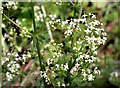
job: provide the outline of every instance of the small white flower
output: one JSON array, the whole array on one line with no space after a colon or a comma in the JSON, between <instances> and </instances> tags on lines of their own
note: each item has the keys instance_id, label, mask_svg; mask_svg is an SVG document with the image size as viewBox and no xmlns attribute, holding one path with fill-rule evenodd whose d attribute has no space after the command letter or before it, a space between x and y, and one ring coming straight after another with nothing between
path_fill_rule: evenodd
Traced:
<instances>
[{"instance_id":1,"label":"small white flower","mask_svg":"<svg viewBox=\"0 0 120 88\"><path fill-rule=\"evenodd\" d=\"M93 81L94 80L94 76L91 74L89 75L88 76L88 81Z\"/></svg>"},{"instance_id":2,"label":"small white flower","mask_svg":"<svg viewBox=\"0 0 120 88\"><path fill-rule=\"evenodd\" d=\"M18 53L15 52L14 55L16 57L20 56L18 54Z\"/></svg>"},{"instance_id":3,"label":"small white flower","mask_svg":"<svg viewBox=\"0 0 120 88\"><path fill-rule=\"evenodd\" d=\"M46 75L48 74L44 73L43 76L45 78L48 76Z\"/></svg>"},{"instance_id":4,"label":"small white flower","mask_svg":"<svg viewBox=\"0 0 120 88\"><path fill-rule=\"evenodd\" d=\"M60 82L57 82L57 83L60 88Z\"/></svg>"},{"instance_id":5,"label":"small white flower","mask_svg":"<svg viewBox=\"0 0 120 88\"><path fill-rule=\"evenodd\" d=\"M84 61L87 62L92 63L94 61L90 59Z\"/></svg>"},{"instance_id":6,"label":"small white flower","mask_svg":"<svg viewBox=\"0 0 120 88\"><path fill-rule=\"evenodd\" d=\"M61 22L60 19L57 19L56 22Z\"/></svg>"},{"instance_id":7,"label":"small white flower","mask_svg":"<svg viewBox=\"0 0 120 88\"><path fill-rule=\"evenodd\" d=\"M86 31L85 29L85 33L87 34L91 32L88 27Z\"/></svg>"},{"instance_id":8,"label":"small white flower","mask_svg":"<svg viewBox=\"0 0 120 88\"><path fill-rule=\"evenodd\" d=\"M9 61L9 58L7 57L5 57L5 61Z\"/></svg>"},{"instance_id":9,"label":"small white flower","mask_svg":"<svg viewBox=\"0 0 120 88\"><path fill-rule=\"evenodd\" d=\"M51 25L54 24L53 21L49 21L50 26Z\"/></svg>"},{"instance_id":10,"label":"small white flower","mask_svg":"<svg viewBox=\"0 0 120 88\"><path fill-rule=\"evenodd\" d=\"M12 80L13 79L12 75L8 72L7 71L6 76L8 81Z\"/></svg>"},{"instance_id":11,"label":"small white flower","mask_svg":"<svg viewBox=\"0 0 120 88\"><path fill-rule=\"evenodd\" d=\"M102 28L98 28L95 30L103 31L105 30ZM104 33L105 33L106 32L104 32Z\"/></svg>"},{"instance_id":12,"label":"small white flower","mask_svg":"<svg viewBox=\"0 0 120 88\"><path fill-rule=\"evenodd\" d=\"M95 61L96 61L97 58L93 56L91 56L92 60Z\"/></svg>"},{"instance_id":13,"label":"small white flower","mask_svg":"<svg viewBox=\"0 0 120 88\"><path fill-rule=\"evenodd\" d=\"M7 67L10 67L11 64L7 64Z\"/></svg>"},{"instance_id":14,"label":"small white flower","mask_svg":"<svg viewBox=\"0 0 120 88\"><path fill-rule=\"evenodd\" d=\"M81 64L76 63L75 66L76 67L78 68L80 65Z\"/></svg>"},{"instance_id":15,"label":"small white flower","mask_svg":"<svg viewBox=\"0 0 120 88\"><path fill-rule=\"evenodd\" d=\"M18 7L15 5L14 7L13 5L13 10L17 10Z\"/></svg>"},{"instance_id":16,"label":"small white flower","mask_svg":"<svg viewBox=\"0 0 120 88\"><path fill-rule=\"evenodd\" d=\"M19 68L21 66L18 64L16 64L16 68Z\"/></svg>"},{"instance_id":17,"label":"small white flower","mask_svg":"<svg viewBox=\"0 0 120 88\"><path fill-rule=\"evenodd\" d=\"M81 16L85 18L88 16L88 15L84 13L85 14Z\"/></svg>"},{"instance_id":18,"label":"small white flower","mask_svg":"<svg viewBox=\"0 0 120 88\"><path fill-rule=\"evenodd\" d=\"M75 21L73 22L78 22L78 20L76 19L72 19Z\"/></svg>"},{"instance_id":19,"label":"small white flower","mask_svg":"<svg viewBox=\"0 0 120 88\"><path fill-rule=\"evenodd\" d=\"M40 13L39 16L41 19L43 16L43 14Z\"/></svg>"},{"instance_id":20,"label":"small white flower","mask_svg":"<svg viewBox=\"0 0 120 88\"><path fill-rule=\"evenodd\" d=\"M66 84L62 83L62 86L65 87L65 85Z\"/></svg>"},{"instance_id":21,"label":"small white flower","mask_svg":"<svg viewBox=\"0 0 120 88\"><path fill-rule=\"evenodd\" d=\"M50 59L51 58L48 58L47 61L46 61L49 66L51 62Z\"/></svg>"},{"instance_id":22,"label":"small white flower","mask_svg":"<svg viewBox=\"0 0 120 88\"><path fill-rule=\"evenodd\" d=\"M84 57L86 58L89 58L89 55L87 54L86 53Z\"/></svg>"},{"instance_id":23,"label":"small white flower","mask_svg":"<svg viewBox=\"0 0 120 88\"><path fill-rule=\"evenodd\" d=\"M2 65L7 61L2 60L1 63L2 61Z\"/></svg>"},{"instance_id":24,"label":"small white flower","mask_svg":"<svg viewBox=\"0 0 120 88\"><path fill-rule=\"evenodd\" d=\"M12 66L9 70L13 73L15 72L14 66L13 68Z\"/></svg>"},{"instance_id":25,"label":"small white flower","mask_svg":"<svg viewBox=\"0 0 120 88\"><path fill-rule=\"evenodd\" d=\"M94 51L98 48L96 46L92 46L92 49L90 50L92 50L96 53L98 51Z\"/></svg>"},{"instance_id":26,"label":"small white flower","mask_svg":"<svg viewBox=\"0 0 120 88\"><path fill-rule=\"evenodd\" d=\"M94 70L95 75L96 74L100 74L100 70Z\"/></svg>"},{"instance_id":27,"label":"small white flower","mask_svg":"<svg viewBox=\"0 0 120 88\"><path fill-rule=\"evenodd\" d=\"M97 51L94 51L93 54L97 55Z\"/></svg>"},{"instance_id":28,"label":"small white flower","mask_svg":"<svg viewBox=\"0 0 120 88\"><path fill-rule=\"evenodd\" d=\"M24 17L22 20L23 22L27 20L25 19Z\"/></svg>"},{"instance_id":29,"label":"small white flower","mask_svg":"<svg viewBox=\"0 0 120 88\"><path fill-rule=\"evenodd\" d=\"M73 70L72 68L70 72L72 75L74 71Z\"/></svg>"},{"instance_id":30,"label":"small white flower","mask_svg":"<svg viewBox=\"0 0 120 88\"><path fill-rule=\"evenodd\" d=\"M103 32L102 35L105 36L108 34L105 32Z\"/></svg>"},{"instance_id":31,"label":"small white flower","mask_svg":"<svg viewBox=\"0 0 120 88\"><path fill-rule=\"evenodd\" d=\"M8 56L12 55L10 54L12 53L7 53Z\"/></svg>"},{"instance_id":32,"label":"small white flower","mask_svg":"<svg viewBox=\"0 0 120 88\"><path fill-rule=\"evenodd\" d=\"M56 64L56 67L59 68L59 66L60 65Z\"/></svg>"},{"instance_id":33,"label":"small white flower","mask_svg":"<svg viewBox=\"0 0 120 88\"><path fill-rule=\"evenodd\" d=\"M94 20L94 25L99 25L101 23L97 20Z\"/></svg>"},{"instance_id":34,"label":"small white flower","mask_svg":"<svg viewBox=\"0 0 120 88\"><path fill-rule=\"evenodd\" d=\"M78 19L78 22L82 22L82 23L86 22L86 18L82 19Z\"/></svg>"},{"instance_id":35,"label":"small white flower","mask_svg":"<svg viewBox=\"0 0 120 88\"><path fill-rule=\"evenodd\" d=\"M84 55L80 55L79 58L82 59L83 59Z\"/></svg>"},{"instance_id":36,"label":"small white flower","mask_svg":"<svg viewBox=\"0 0 120 88\"><path fill-rule=\"evenodd\" d=\"M73 67L73 70L76 71L77 71L77 67Z\"/></svg>"},{"instance_id":37,"label":"small white flower","mask_svg":"<svg viewBox=\"0 0 120 88\"><path fill-rule=\"evenodd\" d=\"M70 23L70 27L71 25L72 27L76 25L77 24L71 21Z\"/></svg>"},{"instance_id":38,"label":"small white flower","mask_svg":"<svg viewBox=\"0 0 120 88\"><path fill-rule=\"evenodd\" d=\"M30 59L31 55L30 52L29 54L28 52L27 57L29 57Z\"/></svg>"},{"instance_id":39,"label":"small white flower","mask_svg":"<svg viewBox=\"0 0 120 88\"><path fill-rule=\"evenodd\" d=\"M26 55L24 53L22 56L23 61L24 60L26 59Z\"/></svg>"},{"instance_id":40,"label":"small white flower","mask_svg":"<svg viewBox=\"0 0 120 88\"><path fill-rule=\"evenodd\" d=\"M87 76L86 72L83 72L82 74L85 78Z\"/></svg>"},{"instance_id":41,"label":"small white flower","mask_svg":"<svg viewBox=\"0 0 120 88\"><path fill-rule=\"evenodd\" d=\"M96 18L96 17L93 13L91 18Z\"/></svg>"},{"instance_id":42,"label":"small white flower","mask_svg":"<svg viewBox=\"0 0 120 88\"><path fill-rule=\"evenodd\" d=\"M2 28L5 28L5 24L2 23Z\"/></svg>"},{"instance_id":43,"label":"small white flower","mask_svg":"<svg viewBox=\"0 0 120 88\"><path fill-rule=\"evenodd\" d=\"M72 30L67 30L67 32L66 30L64 34L66 35L66 37L71 35L72 34Z\"/></svg>"},{"instance_id":44,"label":"small white flower","mask_svg":"<svg viewBox=\"0 0 120 88\"><path fill-rule=\"evenodd\" d=\"M103 25L103 23L100 24Z\"/></svg>"},{"instance_id":45,"label":"small white flower","mask_svg":"<svg viewBox=\"0 0 120 88\"><path fill-rule=\"evenodd\" d=\"M58 16L55 14L52 16L55 18Z\"/></svg>"},{"instance_id":46,"label":"small white flower","mask_svg":"<svg viewBox=\"0 0 120 88\"><path fill-rule=\"evenodd\" d=\"M80 59L79 56L76 60L77 63Z\"/></svg>"},{"instance_id":47,"label":"small white flower","mask_svg":"<svg viewBox=\"0 0 120 88\"><path fill-rule=\"evenodd\" d=\"M64 70L68 71L67 70L69 69L68 66L67 62L64 66Z\"/></svg>"}]
</instances>

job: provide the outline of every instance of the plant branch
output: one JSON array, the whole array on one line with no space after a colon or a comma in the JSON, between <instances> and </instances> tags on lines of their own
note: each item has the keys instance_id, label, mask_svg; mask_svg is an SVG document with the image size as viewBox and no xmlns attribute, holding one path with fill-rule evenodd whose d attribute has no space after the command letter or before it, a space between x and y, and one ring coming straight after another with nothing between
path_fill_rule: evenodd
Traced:
<instances>
[{"instance_id":1,"label":"plant branch","mask_svg":"<svg viewBox=\"0 0 120 88\"><path fill-rule=\"evenodd\" d=\"M40 67L42 67L42 62L41 57L39 44L38 39L35 35L36 42L36 46L39 59ZM33 22L34 32L36 32L35 17L34 14L34 7L33 2L31 7L32 11L32 18Z\"/></svg>"},{"instance_id":2,"label":"plant branch","mask_svg":"<svg viewBox=\"0 0 120 88\"><path fill-rule=\"evenodd\" d=\"M45 21L48 33L50 37L50 40L53 40L53 36L51 31L50 28L49 24L46 19L45 20ZM41 7L44 17L45 19L46 17L46 12L44 6L45 5L41 5Z\"/></svg>"},{"instance_id":3,"label":"plant branch","mask_svg":"<svg viewBox=\"0 0 120 88\"><path fill-rule=\"evenodd\" d=\"M42 64L42 57L40 53L40 49L39 42L38 38L35 36L36 38L36 46L39 60L40 67L43 72L45 70L43 65ZM31 6L32 12L32 16L33 22L34 32L36 32L35 17L34 10L34 4L33 2ZM43 77L44 85L46 87L45 79Z\"/></svg>"},{"instance_id":4,"label":"plant branch","mask_svg":"<svg viewBox=\"0 0 120 88\"><path fill-rule=\"evenodd\" d=\"M8 17L4 14L2 15L12 23L18 27L18 28L23 29L21 27Z\"/></svg>"},{"instance_id":5,"label":"plant branch","mask_svg":"<svg viewBox=\"0 0 120 88\"><path fill-rule=\"evenodd\" d=\"M75 6L72 0L70 0L71 4L74 6Z\"/></svg>"},{"instance_id":6,"label":"plant branch","mask_svg":"<svg viewBox=\"0 0 120 88\"><path fill-rule=\"evenodd\" d=\"M69 68L67 73L67 83L70 83L69 88L71 85L70 81L72 80L70 79L70 71L72 69L72 67L74 67L76 60L77 57L75 57L74 52L74 51L72 56L73 58L70 59L70 61L69 61ZM71 38L71 47L73 49L75 41L76 42L76 28L73 29L72 38ZM82 9L83 9L83 0L82 0L82 2L81 2L81 6L80 5L79 16L78 16L78 20L81 17L81 14L82 14ZM74 15L75 15L76 11L74 11ZM78 23L79 24L79 22ZM76 44L75 45L76 46ZM72 59L73 59L73 60ZM72 62L73 61L73 62Z\"/></svg>"},{"instance_id":7,"label":"plant branch","mask_svg":"<svg viewBox=\"0 0 120 88\"><path fill-rule=\"evenodd\" d=\"M78 18L79 20L82 14L83 6L83 0L82 0L79 12L79 14Z\"/></svg>"}]
</instances>

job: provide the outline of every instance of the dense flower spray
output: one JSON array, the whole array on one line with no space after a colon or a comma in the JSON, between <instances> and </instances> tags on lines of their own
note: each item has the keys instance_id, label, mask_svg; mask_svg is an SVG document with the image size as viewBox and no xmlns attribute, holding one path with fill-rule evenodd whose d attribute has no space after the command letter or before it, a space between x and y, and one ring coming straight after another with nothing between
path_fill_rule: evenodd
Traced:
<instances>
[{"instance_id":1,"label":"dense flower spray","mask_svg":"<svg viewBox=\"0 0 120 88\"><path fill-rule=\"evenodd\" d=\"M99 59L97 56L97 50L99 46L104 44L105 43L107 39L106 35L107 35L103 27L102 28L103 23L102 23L98 20L97 19L95 15L90 13L88 14L83 14L81 18L75 19L77 18L73 19L74 18L64 20L58 19L56 14L51 14L44 18L44 16L42 12L38 6L34 6L35 14L35 19L36 23L39 22L44 23L44 19L48 22L49 28L50 30L54 31L58 29L58 28L64 32L63 34L63 38L62 42L58 43L54 40L54 37L50 42L46 42L46 44L42 46L40 51L43 60L42 63L45 68L43 72L43 69L42 71L40 66L40 76L46 79L45 80L45 81L48 85L51 84L54 86L69 86L79 81L81 84L87 81L92 81L96 78L95 77L96 74L100 74L100 70L98 68L95 64ZM30 52L24 53L21 55L18 54L22 47L15 47L19 50L13 51L10 53L6 53L3 55L2 62L3 67L7 67L8 72L6 72L6 80L10 81L11 80L12 80L16 73L19 74L20 64L17 62L20 61L24 64L26 62L26 58L31 58L32 55L34 55L36 59L39 56L34 53L36 52ZM22 26L20 37L26 37L24 38L30 37L30 39L32 34L28 31L30 30L24 30L28 28ZM12 3L8 3L6 8L11 8L15 7L14 10L16 10L17 9L16 4ZM10 30L10 35L14 35L16 35L14 30L12 30L11 32ZM22 25L20 21L16 19L16 24ZM16 46L12 42L10 45L12 47ZM5 24L2 24L2 27L5 28ZM9 40L14 41L13 37ZM5 37L10 36L8 35L7 35L3 37ZM25 22L25 19L21 20Z\"/></svg>"},{"instance_id":2,"label":"dense flower spray","mask_svg":"<svg viewBox=\"0 0 120 88\"><path fill-rule=\"evenodd\" d=\"M53 85L63 86L67 86L71 83L67 83L66 85L65 79L67 76L69 70L70 75L70 79L74 84L75 79L73 78L79 77L80 80L87 81L93 81L95 78L95 74L100 74L100 70L96 67L94 63L100 59L97 56L97 50L99 46L100 45L104 44L107 39L106 36L107 35L105 31L102 27L103 23L96 19L96 17L94 14L88 13L90 14L86 14L82 15L82 18L78 19L73 19L67 20L69 19L62 21L61 19L57 19L56 16L57 15L50 15L49 22L51 31L52 30L56 30L58 26L62 30L64 30L64 44L63 42L58 44L53 40L54 41L50 41L50 43L44 46L44 47L41 51L41 52L46 59L45 62L46 62L45 71L42 71L41 74L42 77L45 77L47 83L56 83ZM46 58L45 53L45 52L49 52L49 58ZM67 51L66 51L62 48L66 48L67 46ZM52 81L54 80L55 82Z\"/></svg>"}]
</instances>

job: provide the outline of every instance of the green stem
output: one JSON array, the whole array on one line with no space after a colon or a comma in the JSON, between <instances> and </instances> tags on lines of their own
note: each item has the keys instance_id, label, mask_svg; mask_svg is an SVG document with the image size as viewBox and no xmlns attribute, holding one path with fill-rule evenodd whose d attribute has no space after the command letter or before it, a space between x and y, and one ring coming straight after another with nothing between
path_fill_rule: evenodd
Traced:
<instances>
[{"instance_id":1,"label":"green stem","mask_svg":"<svg viewBox=\"0 0 120 88\"><path fill-rule=\"evenodd\" d=\"M46 70L44 69L44 65L42 65L42 57L40 53L40 49L39 42L38 38L35 36L36 42L36 46L39 60L40 67L42 71ZM36 32L35 17L34 10L34 3L32 3L31 8L32 12L32 16L33 22L34 32ZM44 87L46 87L45 79L43 78L44 83Z\"/></svg>"},{"instance_id":2,"label":"green stem","mask_svg":"<svg viewBox=\"0 0 120 88\"><path fill-rule=\"evenodd\" d=\"M47 29L49 36L50 36L50 40L53 40L53 36L51 31L50 28L48 21L46 19L47 14L46 16L46 11L43 4L42 6L41 4L41 7L44 17Z\"/></svg>"},{"instance_id":3,"label":"green stem","mask_svg":"<svg viewBox=\"0 0 120 88\"><path fill-rule=\"evenodd\" d=\"M78 20L81 16L83 7L83 0L82 0L79 12Z\"/></svg>"},{"instance_id":4,"label":"green stem","mask_svg":"<svg viewBox=\"0 0 120 88\"><path fill-rule=\"evenodd\" d=\"M70 59L70 61L69 61L69 68L67 73L67 82L70 83L69 88L71 86L71 82L70 82L71 80L70 80L70 71L72 69L72 67L74 67L76 61L76 57L74 56L74 51L72 56L73 58ZM73 33L72 33L72 38L71 38L71 47L73 49L74 46L74 43L76 43L76 28L73 30ZM78 20L81 17L81 14L82 14L82 9L83 9L83 0L82 0L81 5L79 12ZM76 11L74 11L74 16L76 14ZM72 62L72 59L73 59L73 62ZM78 22L79 25L79 22ZM76 44L75 45L76 46ZM73 59L74 58L74 59Z\"/></svg>"},{"instance_id":5,"label":"green stem","mask_svg":"<svg viewBox=\"0 0 120 88\"><path fill-rule=\"evenodd\" d=\"M4 14L2 15L12 23L18 27L18 28L23 29L21 27L8 17Z\"/></svg>"}]
</instances>

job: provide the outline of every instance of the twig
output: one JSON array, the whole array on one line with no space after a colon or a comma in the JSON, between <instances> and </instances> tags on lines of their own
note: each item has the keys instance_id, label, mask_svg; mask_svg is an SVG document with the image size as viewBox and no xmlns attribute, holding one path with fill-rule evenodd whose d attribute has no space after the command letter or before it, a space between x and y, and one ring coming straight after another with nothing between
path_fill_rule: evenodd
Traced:
<instances>
[{"instance_id":1,"label":"twig","mask_svg":"<svg viewBox=\"0 0 120 88\"><path fill-rule=\"evenodd\" d=\"M45 21L48 33L50 37L50 40L53 40L53 36L51 31L50 28L49 24L46 19L45 20ZM45 9L43 5L41 5L41 7L44 17L45 19L46 17L46 13Z\"/></svg>"},{"instance_id":2,"label":"twig","mask_svg":"<svg viewBox=\"0 0 120 88\"><path fill-rule=\"evenodd\" d=\"M40 49L38 39L35 35L36 39L36 44L38 56L39 57L40 67L42 67L41 57L40 53ZM35 17L34 14L34 7L33 3L31 7L32 11L32 18L33 22L34 32L36 32Z\"/></svg>"},{"instance_id":3,"label":"twig","mask_svg":"<svg viewBox=\"0 0 120 88\"><path fill-rule=\"evenodd\" d=\"M81 16L83 7L83 0L82 0L79 12L78 20Z\"/></svg>"},{"instance_id":4,"label":"twig","mask_svg":"<svg viewBox=\"0 0 120 88\"><path fill-rule=\"evenodd\" d=\"M8 17L4 14L2 15L12 23L18 27L19 29L23 29L21 27Z\"/></svg>"},{"instance_id":5,"label":"twig","mask_svg":"<svg viewBox=\"0 0 120 88\"><path fill-rule=\"evenodd\" d=\"M71 4L74 6L75 6L73 2L71 1L73 0L70 0Z\"/></svg>"},{"instance_id":6,"label":"twig","mask_svg":"<svg viewBox=\"0 0 120 88\"><path fill-rule=\"evenodd\" d=\"M40 49L39 42L38 38L36 36L36 46L39 60L41 70L44 71L44 66L42 64L42 57L40 53ZM33 2L31 6L32 12L32 16L33 22L34 32L36 32L35 17L34 10L34 6ZM43 78L44 83L44 87L46 87L45 79Z\"/></svg>"}]
</instances>

